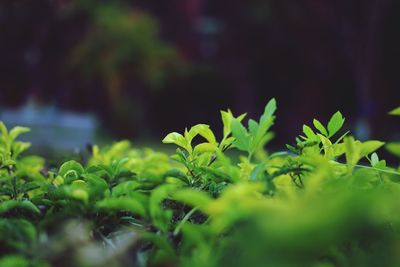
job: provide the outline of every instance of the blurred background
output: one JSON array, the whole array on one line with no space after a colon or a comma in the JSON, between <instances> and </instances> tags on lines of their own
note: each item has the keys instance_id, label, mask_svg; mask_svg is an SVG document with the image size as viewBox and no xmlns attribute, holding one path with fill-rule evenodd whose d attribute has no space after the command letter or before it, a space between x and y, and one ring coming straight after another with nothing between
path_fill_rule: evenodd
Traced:
<instances>
[{"instance_id":1,"label":"blurred background","mask_svg":"<svg viewBox=\"0 0 400 267\"><path fill-rule=\"evenodd\" d=\"M270 0L167 0L2 0L0 4L0 119L11 125L21 124L34 128L29 138L37 147L69 150L83 148L86 144L124 138L157 144L170 131L183 131L184 127L199 123L209 123L217 132L221 127L219 110L231 108L235 115L247 111L250 117L258 117L267 101L274 96L278 102L278 118L274 130L277 134L271 146L276 148L293 141L295 136L300 134L303 123L310 124L315 116L324 122L336 111L341 110L347 120L346 126L360 139L373 138L385 140L399 139L400 122L386 113L400 104L399 76L400 48L399 28L400 22L400 0L314 0L292 1Z\"/></svg>"}]
</instances>

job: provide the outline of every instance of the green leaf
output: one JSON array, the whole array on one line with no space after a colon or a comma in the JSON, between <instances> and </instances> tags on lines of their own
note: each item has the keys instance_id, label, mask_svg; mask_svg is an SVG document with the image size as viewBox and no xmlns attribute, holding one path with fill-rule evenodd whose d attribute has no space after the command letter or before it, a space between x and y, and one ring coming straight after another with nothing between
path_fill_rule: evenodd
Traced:
<instances>
[{"instance_id":1,"label":"green leaf","mask_svg":"<svg viewBox=\"0 0 400 267\"><path fill-rule=\"evenodd\" d=\"M260 122L269 118L272 117L275 112L277 108L276 102L275 98L272 98L267 104L265 107L263 115L261 117Z\"/></svg>"},{"instance_id":2,"label":"green leaf","mask_svg":"<svg viewBox=\"0 0 400 267\"><path fill-rule=\"evenodd\" d=\"M79 163L73 160L71 160L62 164L59 170L59 175L63 177L64 179L72 181L73 180L77 179L84 173L84 169L82 165Z\"/></svg>"},{"instance_id":3,"label":"green leaf","mask_svg":"<svg viewBox=\"0 0 400 267\"><path fill-rule=\"evenodd\" d=\"M2 214L14 209L19 209L23 210L28 211L35 214L40 214L40 210L31 202L27 200L26 201L10 200L6 200L8 201L1 202L0 205L0 214Z\"/></svg>"},{"instance_id":4,"label":"green leaf","mask_svg":"<svg viewBox=\"0 0 400 267\"><path fill-rule=\"evenodd\" d=\"M255 136L256 135L259 128L259 126L257 122L252 119L249 119L248 124L249 131L252 136Z\"/></svg>"},{"instance_id":5,"label":"green leaf","mask_svg":"<svg viewBox=\"0 0 400 267\"><path fill-rule=\"evenodd\" d=\"M331 141L326 137L320 134L318 134L318 136L320 139L322 143L324 151L325 157L325 158L332 159L334 156L334 150Z\"/></svg>"},{"instance_id":6,"label":"green leaf","mask_svg":"<svg viewBox=\"0 0 400 267\"><path fill-rule=\"evenodd\" d=\"M182 181L187 184L190 182L188 177L181 170L177 169L171 169L166 172L165 172L163 176L164 178L171 177L176 178Z\"/></svg>"},{"instance_id":7,"label":"green leaf","mask_svg":"<svg viewBox=\"0 0 400 267\"><path fill-rule=\"evenodd\" d=\"M206 210L209 204L210 202L211 204L212 199L207 193L190 189L182 189L184 190L179 190L173 193L172 196L173 199L191 206L193 207L197 207L202 211Z\"/></svg>"},{"instance_id":8,"label":"green leaf","mask_svg":"<svg viewBox=\"0 0 400 267\"><path fill-rule=\"evenodd\" d=\"M209 143L214 144L216 143L216 139L213 132L211 130L209 126L210 125L203 124L199 124L194 126L189 130L188 135L186 138L187 142L190 143L195 136L200 135L206 139Z\"/></svg>"},{"instance_id":9,"label":"green leaf","mask_svg":"<svg viewBox=\"0 0 400 267\"><path fill-rule=\"evenodd\" d=\"M264 179L265 177L266 168L266 164L264 163L260 163L253 169L250 175L250 180L253 181L260 181Z\"/></svg>"},{"instance_id":10,"label":"green leaf","mask_svg":"<svg viewBox=\"0 0 400 267\"><path fill-rule=\"evenodd\" d=\"M191 149L186 140L184 136L176 132L171 132L173 133L169 133L162 141L163 143L170 144L175 144L185 149L190 152L191 152Z\"/></svg>"},{"instance_id":11,"label":"green leaf","mask_svg":"<svg viewBox=\"0 0 400 267\"><path fill-rule=\"evenodd\" d=\"M233 143L234 146L240 150L245 151L249 151L250 145L250 137L248 134L246 129L238 119L233 119L231 125L232 129L232 136L236 139Z\"/></svg>"},{"instance_id":12,"label":"green leaf","mask_svg":"<svg viewBox=\"0 0 400 267\"><path fill-rule=\"evenodd\" d=\"M22 253L25 251L31 251L33 247L37 241L37 233L36 228L33 224L26 220L22 219L7 218L7 219L0 218L0 242L2 250L9 251L14 251Z\"/></svg>"},{"instance_id":13,"label":"green leaf","mask_svg":"<svg viewBox=\"0 0 400 267\"><path fill-rule=\"evenodd\" d=\"M86 189L82 188L75 188L68 192L68 196L72 198L73 199L81 201L85 203L87 203L89 199L89 194Z\"/></svg>"},{"instance_id":14,"label":"green leaf","mask_svg":"<svg viewBox=\"0 0 400 267\"><path fill-rule=\"evenodd\" d=\"M371 166L374 166L379 163L379 158L377 154L378 153L373 153L371 156Z\"/></svg>"},{"instance_id":15,"label":"green leaf","mask_svg":"<svg viewBox=\"0 0 400 267\"><path fill-rule=\"evenodd\" d=\"M84 174L83 176L85 180L87 185L86 187L91 197L97 198L101 198L106 190L108 189L108 185L106 181L96 175L92 174Z\"/></svg>"},{"instance_id":16,"label":"green leaf","mask_svg":"<svg viewBox=\"0 0 400 267\"><path fill-rule=\"evenodd\" d=\"M389 112L390 115L400 116L400 107L398 107Z\"/></svg>"},{"instance_id":17,"label":"green leaf","mask_svg":"<svg viewBox=\"0 0 400 267\"><path fill-rule=\"evenodd\" d=\"M361 157L360 156L360 151L359 145L360 147L360 142L355 140L352 136L350 136L344 138L345 151L346 161L349 167L349 171L352 171L354 167L357 163Z\"/></svg>"},{"instance_id":18,"label":"green leaf","mask_svg":"<svg viewBox=\"0 0 400 267\"><path fill-rule=\"evenodd\" d=\"M26 127L23 127L18 126L14 127L14 128L10 130L9 134L10 138L13 141L14 140L20 135L24 133L30 132L30 129Z\"/></svg>"},{"instance_id":19,"label":"green leaf","mask_svg":"<svg viewBox=\"0 0 400 267\"><path fill-rule=\"evenodd\" d=\"M361 146L360 154L361 158L366 156L370 154L375 151L381 147L386 143L383 142L374 140L370 140L370 141L363 142Z\"/></svg>"},{"instance_id":20,"label":"green leaf","mask_svg":"<svg viewBox=\"0 0 400 267\"><path fill-rule=\"evenodd\" d=\"M145 208L143 204L139 201L135 199L126 197L123 197L119 198L108 198L100 201L96 203L96 208L100 210L104 210L117 212L126 211L130 212L134 214L138 214L143 217L147 217L147 213Z\"/></svg>"},{"instance_id":21,"label":"green leaf","mask_svg":"<svg viewBox=\"0 0 400 267\"><path fill-rule=\"evenodd\" d=\"M318 131L325 136L328 136L328 133L326 129L322 124L321 122L316 119L314 119L313 121L313 125L317 128L316 129L320 130Z\"/></svg>"},{"instance_id":22,"label":"green leaf","mask_svg":"<svg viewBox=\"0 0 400 267\"><path fill-rule=\"evenodd\" d=\"M169 197L171 193L177 189L176 185L168 184L163 185L159 186L152 191L150 197L149 205L149 209L150 215L153 220L154 225L160 229L164 232L167 232L170 226L171 221L172 217L172 211L168 210L161 206L162 201Z\"/></svg>"},{"instance_id":23,"label":"green leaf","mask_svg":"<svg viewBox=\"0 0 400 267\"><path fill-rule=\"evenodd\" d=\"M0 132L2 135L4 139L8 141L9 137L8 131L6 126L5 125L1 120L0 122Z\"/></svg>"},{"instance_id":24,"label":"green leaf","mask_svg":"<svg viewBox=\"0 0 400 267\"><path fill-rule=\"evenodd\" d=\"M335 157L341 156L341 155L345 153L345 147L344 143L336 143L332 145L333 149L333 153Z\"/></svg>"},{"instance_id":25,"label":"green leaf","mask_svg":"<svg viewBox=\"0 0 400 267\"><path fill-rule=\"evenodd\" d=\"M11 159L6 159L8 160L4 160L2 163L3 166L12 166L16 165L16 161Z\"/></svg>"},{"instance_id":26,"label":"green leaf","mask_svg":"<svg viewBox=\"0 0 400 267\"><path fill-rule=\"evenodd\" d=\"M112 188L112 196L115 197L125 196L129 195L142 185L137 181L126 181L119 184Z\"/></svg>"},{"instance_id":27,"label":"green leaf","mask_svg":"<svg viewBox=\"0 0 400 267\"><path fill-rule=\"evenodd\" d=\"M194 154L202 153L207 152L214 152L217 148L216 144L208 143L203 143L196 145L193 151Z\"/></svg>"},{"instance_id":28,"label":"green leaf","mask_svg":"<svg viewBox=\"0 0 400 267\"><path fill-rule=\"evenodd\" d=\"M386 146L386 148L389 152L398 157L400 157L400 142L391 142L393 143L388 143Z\"/></svg>"},{"instance_id":29,"label":"green leaf","mask_svg":"<svg viewBox=\"0 0 400 267\"><path fill-rule=\"evenodd\" d=\"M33 190L40 188L42 183L36 182L29 182L27 183L22 185L20 189L22 192L26 193Z\"/></svg>"},{"instance_id":30,"label":"green leaf","mask_svg":"<svg viewBox=\"0 0 400 267\"><path fill-rule=\"evenodd\" d=\"M12 145L12 152L13 150L12 158L15 159L23 152L30 148L31 144L27 142L13 142Z\"/></svg>"},{"instance_id":31,"label":"green leaf","mask_svg":"<svg viewBox=\"0 0 400 267\"><path fill-rule=\"evenodd\" d=\"M203 172L212 176L213 176L212 180L215 181L221 180L226 181L232 181L232 178L224 172L222 170L215 168L204 166L202 166L198 168L203 171Z\"/></svg>"},{"instance_id":32,"label":"green leaf","mask_svg":"<svg viewBox=\"0 0 400 267\"><path fill-rule=\"evenodd\" d=\"M351 171L361 158L362 158L372 153L384 145L384 143L379 141L373 140L362 143L360 141L356 141L353 137L345 137L344 140L345 150L346 160L349 167L350 172Z\"/></svg>"},{"instance_id":33,"label":"green leaf","mask_svg":"<svg viewBox=\"0 0 400 267\"><path fill-rule=\"evenodd\" d=\"M329 136L327 137L331 137L340 130L343 125L345 120L340 112L338 111L332 116L328 123L328 128Z\"/></svg>"},{"instance_id":34,"label":"green leaf","mask_svg":"<svg viewBox=\"0 0 400 267\"><path fill-rule=\"evenodd\" d=\"M306 136L307 138L312 140L316 139L316 135L310 127L306 125L303 125L303 132Z\"/></svg>"},{"instance_id":35,"label":"green leaf","mask_svg":"<svg viewBox=\"0 0 400 267\"><path fill-rule=\"evenodd\" d=\"M18 255L9 255L2 257L0 260L0 266L5 267L27 267L31 266L30 263L30 261L22 256Z\"/></svg>"},{"instance_id":36,"label":"green leaf","mask_svg":"<svg viewBox=\"0 0 400 267\"><path fill-rule=\"evenodd\" d=\"M261 117L257 127L252 131L251 132L252 138L250 142L250 149L252 153L261 148L263 147L266 142L267 141L269 140L274 136L269 134L268 138L266 138L266 135L268 135L268 131L269 129L273 124L275 117L273 113L276 109L276 104L274 99L272 99L268 104L263 115Z\"/></svg>"},{"instance_id":37,"label":"green leaf","mask_svg":"<svg viewBox=\"0 0 400 267\"><path fill-rule=\"evenodd\" d=\"M221 117L223 124L223 136L226 137L231 133L231 123L233 116L230 110L228 108L228 111L220 111Z\"/></svg>"},{"instance_id":38,"label":"green leaf","mask_svg":"<svg viewBox=\"0 0 400 267\"><path fill-rule=\"evenodd\" d=\"M220 111L223 124L223 138L227 138L231 133L231 123L233 119L235 119L230 109L226 110L228 111ZM246 115L246 113L244 113L237 117L238 121L242 121Z\"/></svg>"}]
</instances>

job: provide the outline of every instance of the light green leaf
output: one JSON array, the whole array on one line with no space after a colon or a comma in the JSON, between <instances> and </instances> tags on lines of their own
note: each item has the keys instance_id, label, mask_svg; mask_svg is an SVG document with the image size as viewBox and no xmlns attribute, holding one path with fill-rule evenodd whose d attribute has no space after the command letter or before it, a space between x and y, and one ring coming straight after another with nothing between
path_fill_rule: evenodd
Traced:
<instances>
[{"instance_id":1,"label":"light green leaf","mask_svg":"<svg viewBox=\"0 0 400 267\"><path fill-rule=\"evenodd\" d=\"M312 140L316 139L316 135L310 127L306 125L303 125L303 132L306 136L308 139L312 139Z\"/></svg>"},{"instance_id":2,"label":"light green leaf","mask_svg":"<svg viewBox=\"0 0 400 267\"><path fill-rule=\"evenodd\" d=\"M389 112L390 115L400 116L400 107L398 107Z\"/></svg>"},{"instance_id":3,"label":"light green leaf","mask_svg":"<svg viewBox=\"0 0 400 267\"><path fill-rule=\"evenodd\" d=\"M344 138L345 151L346 161L349 167L349 171L352 171L355 165L356 165L360 158L360 142L355 140L352 136L350 136Z\"/></svg>"},{"instance_id":4,"label":"light green leaf","mask_svg":"<svg viewBox=\"0 0 400 267\"><path fill-rule=\"evenodd\" d=\"M314 119L313 122L313 124L316 128L317 129L321 132L320 133L324 135L324 136L328 136L328 133L326 129L322 124L321 122L316 119Z\"/></svg>"},{"instance_id":5,"label":"light green leaf","mask_svg":"<svg viewBox=\"0 0 400 267\"><path fill-rule=\"evenodd\" d=\"M235 120L232 120L232 136L236 139L233 143L234 146L240 150L245 151L249 151L250 145L250 137L247 132L246 128L237 119L233 119Z\"/></svg>"},{"instance_id":6,"label":"light green leaf","mask_svg":"<svg viewBox=\"0 0 400 267\"><path fill-rule=\"evenodd\" d=\"M71 180L71 181L78 178L84 173L84 169L82 165L79 163L73 160L71 160L62 164L59 170L59 175L63 177L65 179Z\"/></svg>"},{"instance_id":7,"label":"light green leaf","mask_svg":"<svg viewBox=\"0 0 400 267\"><path fill-rule=\"evenodd\" d=\"M12 166L16 165L16 161L15 160L7 159L8 160L4 160L2 163L3 166Z\"/></svg>"},{"instance_id":8,"label":"light green leaf","mask_svg":"<svg viewBox=\"0 0 400 267\"><path fill-rule=\"evenodd\" d=\"M216 139L213 132L211 130L209 126L210 125L203 124L199 124L194 126L189 130L188 138L186 138L189 144L195 136L200 135L206 139L209 143L213 143L214 144L216 143Z\"/></svg>"},{"instance_id":9,"label":"light green leaf","mask_svg":"<svg viewBox=\"0 0 400 267\"><path fill-rule=\"evenodd\" d=\"M15 159L23 152L30 148L31 146L31 144L27 142L13 142L12 145L13 155L12 153L12 158Z\"/></svg>"},{"instance_id":10,"label":"light green leaf","mask_svg":"<svg viewBox=\"0 0 400 267\"><path fill-rule=\"evenodd\" d=\"M331 141L326 137L320 134L318 134L318 136L320 139L322 143L325 156L325 158L332 159L334 156L334 149L333 149Z\"/></svg>"},{"instance_id":11,"label":"light green leaf","mask_svg":"<svg viewBox=\"0 0 400 267\"><path fill-rule=\"evenodd\" d=\"M14 127L14 128L10 130L9 135L11 140L15 140L18 136L24 133L30 132L30 129L26 127L23 127L18 126Z\"/></svg>"},{"instance_id":12,"label":"light green leaf","mask_svg":"<svg viewBox=\"0 0 400 267\"><path fill-rule=\"evenodd\" d=\"M223 133L224 137L227 137L231 132L231 122L233 118L232 112L228 109L228 111L220 111L221 115L221 117L223 124Z\"/></svg>"},{"instance_id":13,"label":"light green leaf","mask_svg":"<svg viewBox=\"0 0 400 267\"><path fill-rule=\"evenodd\" d=\"M113 197L128 196L133 192L139 187L142 186L140 185L142 184L137 181L127 181L120 183L112 188L112 195Z\"/></svg>"},{"instance_id":14,"label":"light green leaf","mask_svg":"<svg viewBox=\"0 0 400 267\"><path fill-rule=\"evenodd\" d=\"M391 142L393 143L388 143L386 146L386 148L389 152L398 157L400 157L400 142Z\"/></svg>"},{"instance_id":15,"label":"light green leaf","mask_svg":"<svg viewBox=\"0 0 400 267\"><path fill-rule=\"evenodd\" d=\"M173 133L169 133L162 141L163 143L170 144L175 144L191 152L191 149L186 140L185 137L180 134L176 132L171 132Z\"/></svg>"},{"instance_id":16,"label":"light green leaf","mask_svg":"<svg viewBox=\"0 0 400 267\"><path fill-rule=\"evenodd\" d=\"M272 117L275 112L277 108L276 102L275 98L272 98L267 104L265 107L264 112L261 118L260 122L270 117Z\"/></svg>"},{"instance_id":17,"label":"light green leaf","mask_svg":"<svg viewBox=\"0 0 400 267\"><path fill-rule=\"evenodd\" d=\"M329 136L327 137L331 137L340 130L343 125L345 120L340 112L338 111L332 116L328 123L328 128Z\"/></svg>"},{"instance_id":18,"label":"light green leaf","mask_svg":"<svg viewBox=\"0 0 400 267\"><path fill-rule=\"evenodd\" d=\"M345 147L344 143L336 143L332 145L333 149L333 153L335 157L341 156L341 155L345 153Z\"/></svg>"},{"instance_id":19,"label":"light green leaf","mask_svg":"<svg viewBox=\"0 0 400 267\"><path fill-rule=\"evenodd\" d=\"M371 166L374 166L379 163L379 158L377 154L378 153L373 153L371 156Z\"/></svg>"},{"instance_id":20,"label":"light green leaf","mask_svg":"<svg viewBox=\"0 0 400 267\"><path fill-rule=\"evenodd\" d=\"M98 177L97 175L91 174L84 174L83 176L87 184L87 189L91 197L99 198L103 196L104 192L108 189L108 185L106 181L102 178Z\"/></svg>"},{"instance_id":21,"label":"light green leaf","mask_svg":"<svg viewBox=\"0 0 400 267\"><path fill-rule=\"evenodd\" d=\"M276 101L275 99L271 99L266 106L263 114L260 118L258 125L253 122L249 121L249 125L251 137L252 137L250 141L250 152L252 153L263 146L267 140L268 140L274 136L270 135L268 139L265 138L269 129L273 124L275 117L274 115L273 115L276 110Z\"/></svg>"},{"instance_id":22,"label":"light green leaf","mask_svg":"<svg viewBox=\"0 0 400 267\"><path fill-rule=\"evenodd\" d=\"M71 190L68 194L70 197L76 200L79 200L85 203L87 203L89 199L89 194L85 189L81 188L71 188Z\"/></svg>"},{"instance_id":23,"label":"light green leaf","mask_svg":"<svg viewBox=\"0 0 400 267\"><path fill-rule=\"evenodd\" d=\"M384 145L384 143L379 141L373 140L362 143L360 141L356 141L353 137L346 137L345 136L344 141L346 152L345 151L346 156L346 160L349 167L350 172L351 171L361 158L362 158L372 153Z\"/></svg>"},{"instance_id":24,"label":"light green leaf","mask_svg":"<svg viewBox=\"0 0 400 267\"><path fill-rule=\"evenodd\" d=\"M231 133L231 123L234 118L234 117L230 109L226 110L228 111L220 111L223 124L223 136L224 138L228 137ZM244 113L237 117L238 120L240 121L244 120L243 119L246 115L246 113Z\"/></svg>"},{"instance_id":25,"label":"light green leaf","mask_svg":"<svg viewBox=\"0 0 400 267\"><path fill-rule=\"evenodd\" d=\"M217 148L216 144L208 143L202 143L195 146L193 153L195 154L207 152L214 152Z\"/></svg>"},{"instance_id":26,"label":"light green leaf","mask_svg":"<svg viewBox=\"0 0 400 267\"><path fill-rule=\"evenodd\" d=\"M257 122L252 119L249 119L248 124L249 131L252 136L255 136L256 135L259 128L259 126Z\"/></svg>"},{"instance_id":27,"label":"light green leaf","mask_svg":"<svg viewBox=\"0 0 400 267\"><path fill-rule=\"evenodd\" d=\"M361 158L366 156L370 154L378 149L384 145L385 143L380 141L372 140L371 141L367 141L363 143L362 142L360 153Z\"/></svg>"},{"instance_id":28,"label":"light green leaf","mask_svg":"<svg viewBox=\"0 0 400 267\"><path fill-rule=\"evenodd\" d=\"M7 128L3 122L1 120L0 122L0 132L5 139L8 140L9 136Z\"/></svg>"}]
</instances>

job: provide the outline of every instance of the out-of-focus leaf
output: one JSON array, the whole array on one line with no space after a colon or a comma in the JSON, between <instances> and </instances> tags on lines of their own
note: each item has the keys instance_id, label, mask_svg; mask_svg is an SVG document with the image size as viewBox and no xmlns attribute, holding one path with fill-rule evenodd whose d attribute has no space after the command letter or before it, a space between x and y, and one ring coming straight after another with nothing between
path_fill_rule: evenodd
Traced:
<instances>
[{"instance_id":1,"label":"out-of-focus leaf","mask_svg":"<svg viewBox=\"0 0 400 267\"><path fill-rule=\"evenodd\" d=\"M0 214L3 214L12 210L16 209L21 210L21 212L27 211L28 212L35 214L40 214L40 210L31 202L27 200L23 201L15 200L8 200L6 201L0 202Z\"/></svg>"}]
</instances>

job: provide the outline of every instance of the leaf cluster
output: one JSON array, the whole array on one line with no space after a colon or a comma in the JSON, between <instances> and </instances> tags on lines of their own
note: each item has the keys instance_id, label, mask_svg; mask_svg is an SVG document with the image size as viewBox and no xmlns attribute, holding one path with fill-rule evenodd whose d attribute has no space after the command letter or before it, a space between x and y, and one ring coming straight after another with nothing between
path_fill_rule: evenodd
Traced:
<instances>
[{"instance_id":1,"label":"leaf cluster","mask_svg":"<svg viewBox=\"0 0 400 267\"><path fill-rule=\"evenodd\" d=\"M278 266L400 266L396 250L400 245L400 222L398 198L400 191L400 172L379 158L377 151L385 144L376 140L361 142L342 129L345 121L341 113L336 111L326 125L314 118L312 127L304 125L300 136L285 150L269 153L264 147L273 136L271 129L275 119L276 101L271 99L258 120L250 119L244 124L246 114L235 117L230 110L220 112L223 126L222 140L217 140L216 135L207 124L198 124L183 131L170 133L163 139L163 143L176 146L176 153L170 156L150 149L136 149L127 141L121 141L104 148L93 146L91 158L86 162L68 161L51 170L42 157L21 155L30 145L17 140L20 134L28 132L28 128L18 127L9 130L0 122L0 266L54 266L61 262L68 266Z\"/></svg>"}]
</instances>

